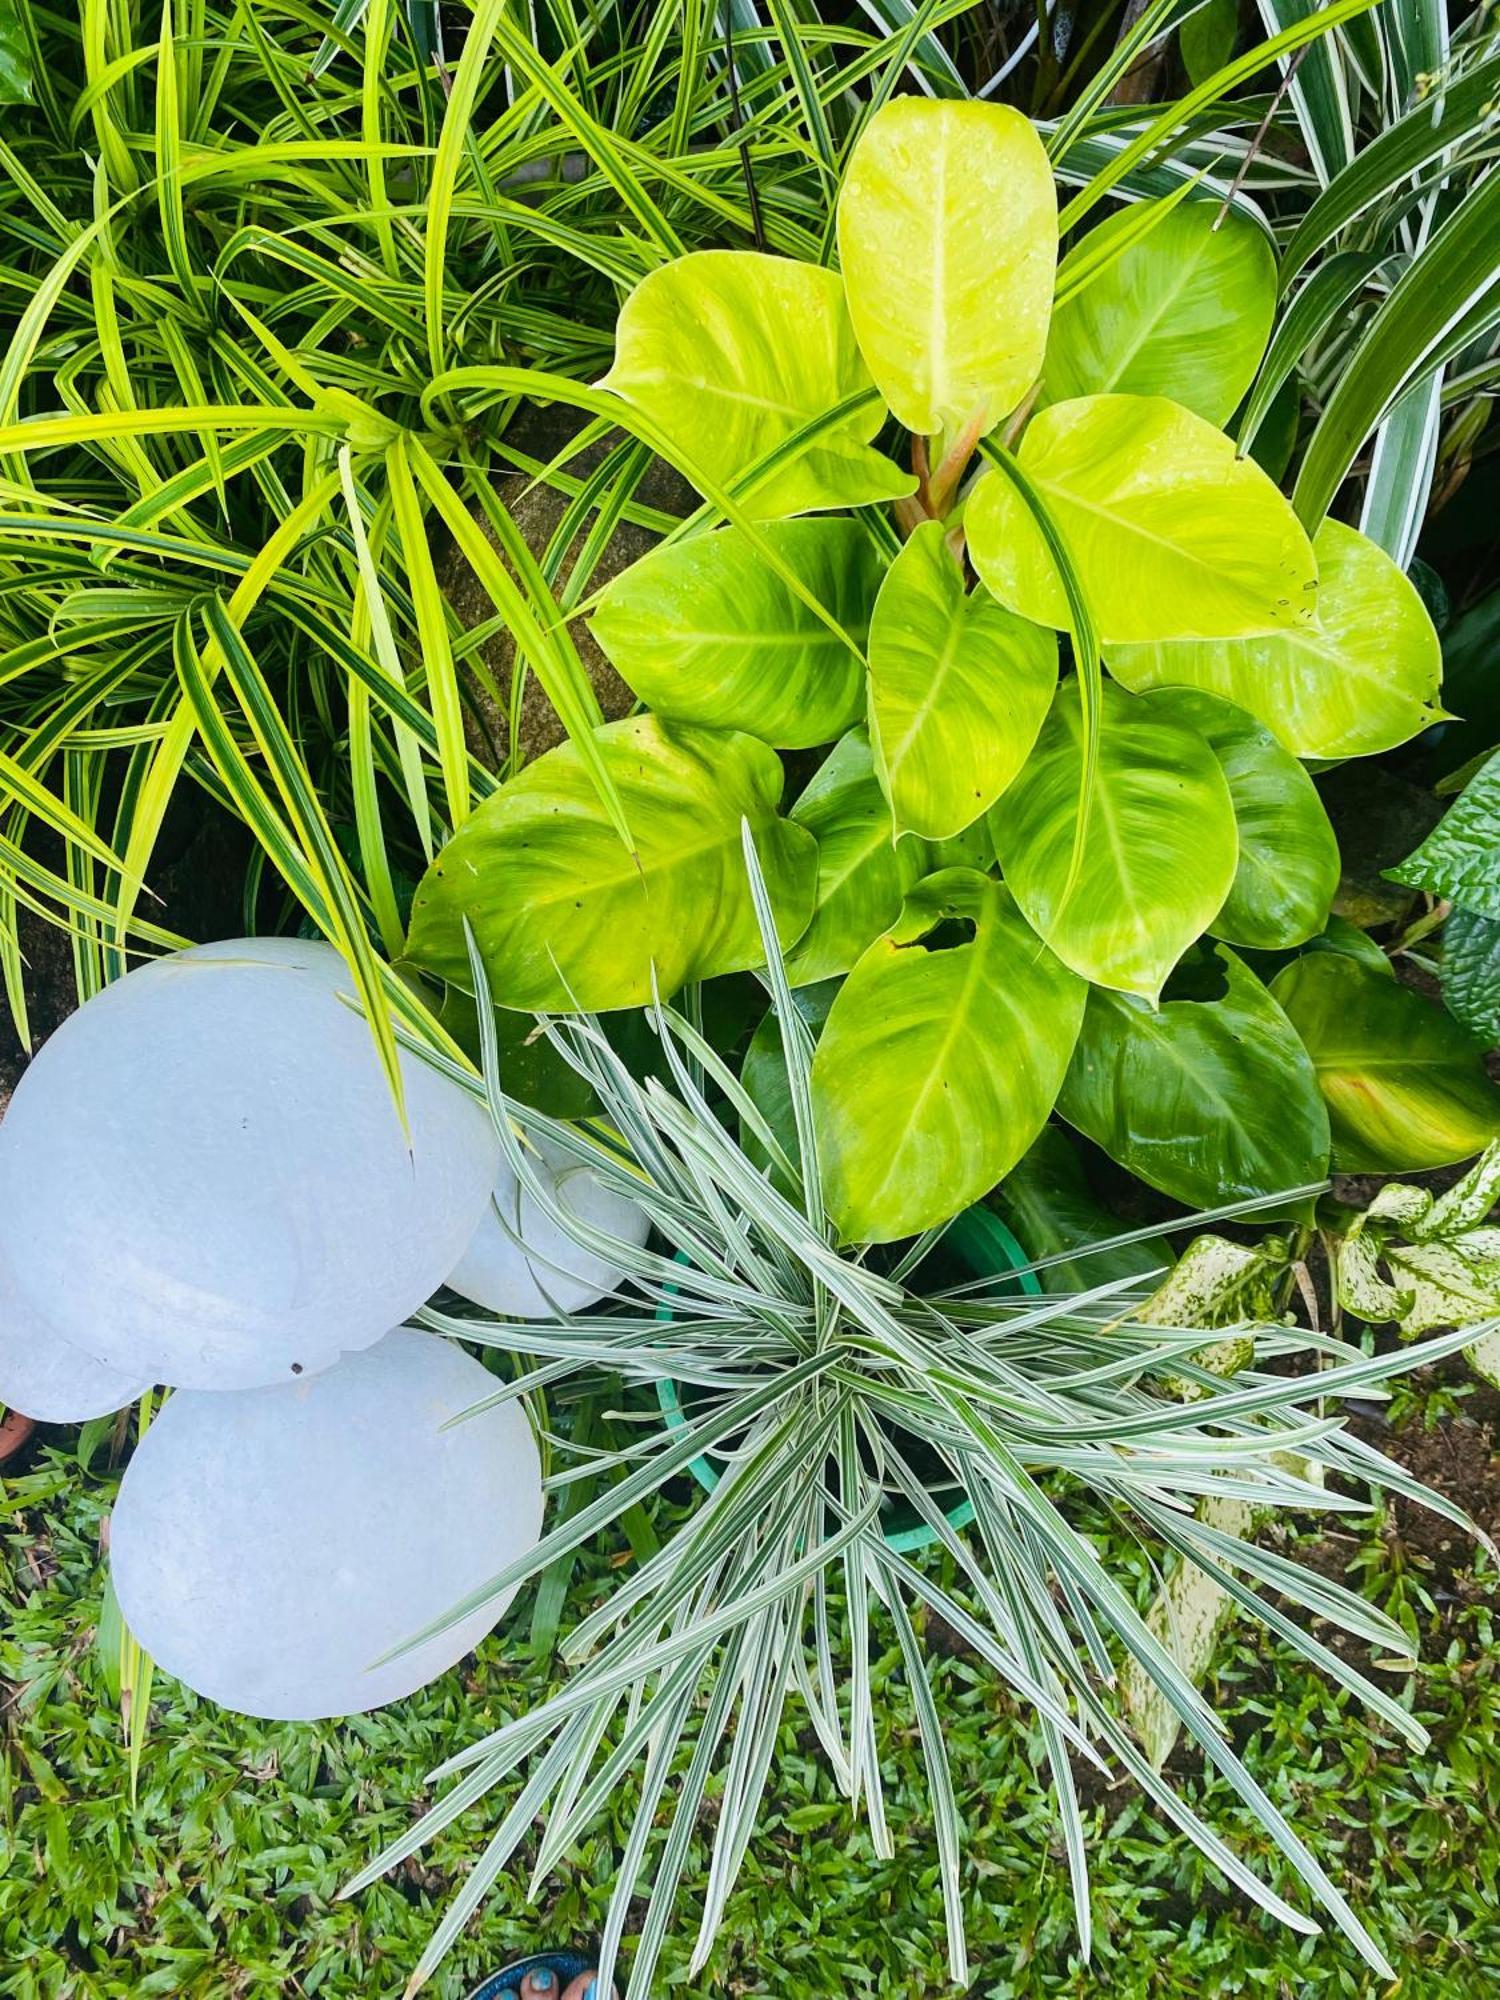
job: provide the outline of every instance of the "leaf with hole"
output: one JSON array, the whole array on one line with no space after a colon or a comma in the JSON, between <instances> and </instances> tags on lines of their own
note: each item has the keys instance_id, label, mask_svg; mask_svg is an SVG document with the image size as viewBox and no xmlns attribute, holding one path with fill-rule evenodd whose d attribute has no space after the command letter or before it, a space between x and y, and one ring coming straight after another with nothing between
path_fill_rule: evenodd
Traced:
<instances>
[{"instance_id":1,"label":"leaf with hole","mask_svg":"<svg viewBox=\"0 0 1500 2000\"><path fill-rule=\"evenodd\" d=\"M653 966L664 999L684 984L764 962L741 845L741 820L752 829L785 948L805 929L812 906L818 855L812 834L776 815L784 776L776 753L755 737L638 717L600 727L594 741L622 802L636 847L627 851L605 813L584 762L571 741L544 754L480 805L427 869L413 901L407 956L418 966L466 989L471 984L464 921L472 925L497 1004L526 1011L602 1011L650 1004Z\"/></svg>"},{"instance_id":2,"label":"leaf with hole","mask_svg":"<svg viewBox=\"0 0 1500 2000\"><path fill-rule=\"evenodd\" d=\"M877 600L869 634L870 711L885 781L897 825L933 840L953 837L978 819L1013 780L1034 744L1057 684L1057 642L1053 632L1015 616L982 591L966 593L960 568L950 552L941 523L925 522L916 529L890 567Z\"/></svg>"},{"instance_id":3,"label":"leaf with hole","mask_svg":"<svg viewBox=\"0 0 1500 2000\"><path fill-rule=\"evenodd\" d=\"M984 434L1022 400L1041 369L1059 245L1053 172L1032 122L1008 106L907 96L889 102L871 119L855 147L838 201L838 245L851 314L864 358L898 421L915 434Z\"/></svg>"},{"instance_id":4,"label":"leaf with hole","mask_svg":"<svg viewBox=\"0 0 1500 2000\"><path fill-rule=\"evenodd\" d=\"M1016 455L1068 549L1101 640L1108 644L1190 637L1231 637L1269 629L1301 630L1313 621L1318 577L1311 546L1288 504L1257 464L1237 457L1233 443L1213 426L1163 398L1111 394L1061 401L1040 412L1028 427ZM991 471L976 487L964 515L972 557L981 579L999 601L1026 618L1064 630L1070 623L1064 588L1039 527L1014 485Z\"/></svg>"},{"instance_id":5,"label":"leaf with hole","mask_svg":"<svg viewBox=\"0 0 1500 2000\"><path fill-rule=\"evenodd\" d=\"M1015 1165L1040 1130L1057 1096L1082 1016L1086 988L1028 929L1005 887L971 870L943 870L910 892L897 925L864 953L834 1001L812 1064L813 1105L827 1207L846 1241L889 1241L941 1223L984 1193Z\"/></svg>"},{"instance_id":6,"label":"leaf with hole","mask_svg":"<svg viewBox=\"0 0 1500 2000\"><path fill-rule=\"evenodd\" d=\"M1238 864L1238 841L1231 793L1219 762L1201 735L1106 683L1086 839L1076 876L1072 868L1083 761L1078 683L1070 679L1060 688L1031 759L988 817L1005 879L1029 922L1064 962L1090 981L1154 999L1183 951L1211 924L1232 888Z\"/></svg>"},{"instance_id":7,"label":"leaf with hole","mask_svg":"<svg viewBox=\"0 0 1500 2000\"><path fill-rule=\"evenodd\" d=\"M798 596L737 529L726 528L652 550L610 583L590 621L594 635L624 680L655 713L674 720L747 731L782 749L829 743L865 715L865 677L862 653L881 576L880 558L858 522L840 518L773 522L762 531L781 560L848 636L847 641Z\"/></svg>"},{"instance_id":8,"label":"leaf with hole","mask_svg":"<svg viewBox=\"0 0 1500 2000\"><path fill-rule=\"evenodd\" d=\"M856 729L836 745L794 805L788 817L813 835L818 844L817 884L811 922L786 958L787 977L798 987L848 971L871 942L897 921L905 895L930 866L927 844L909 835L897 840L889 806L878 779L867 733Z\"/></svg>"},{"instance_id":9,"label":"leaf with hole","mask_svg":"<svg viewBox=\"0 0 1500 2000\"><path fill-rule=\"evenodd\" d=\"M1271 329L1276 299L1275 258L1263 229L1233 209L1223 213L1217 200L1189 200L1173 206L1055 308L1043 374L1043 396L1048 403L1109 392L1167 397L1214 425L1222 426L1239 404L1254 378ZM1131 207L1095 227L1065 259L1058 273L1059 292L1097 261L1107 257L1115 240L1135 236L1142 223L1141 209Z\"/></svg>"},{"instance_id":10,"label":"leaf with hole","mask_svg":"<svg viewBox=\"0 0 1500 2000\"><path fill-rule=\"evenodd\" d=\"M1339 849L1325 809L1310 776L1264 725L1229 702L1196 689L1162 689L1143 697L1149 709L1201 734L1218 759L1228 782L1238 833L1238 866L1229 895L1208 929L1230 943L1265 950L1285 949L1302 944L1323 931L1340 875Z\"/></svg>"},{"instance_id":11,"label":"leaf with hole","mask_svg":"<svg viewBox=\"0 0 1500 2000\"><path fill-rule=\"evenodd\" d=\"M1372 754L1403 743L1443 716L1436 702L1443 660L1436 631L1418 593L1405 575L1376 544L1345 524L1325 521L1313 542L1319 576L1316 620L1305 628L1217 640L1186 640L1108 648L1107 665L1116 679L1136 692L1159 686L1193 686L1221 696L1262 720L1294 755L1329 759Z\"/></svg>"},{"instance_id":12,"label":"leaf with hole","mask_svg":"<svg viewBox=\"0 0 1500 2000\"><path fill-rule=\"evenodd\" d=\"M618 319L615 362L602 384L648 415L683 453L685 464L723 486L811 422L866 391L869 398L792 462L779 466L742 498L748 516L763 519L894 498L912 491L913 480L869 445L885 416L857 346L838 274L809 264L748 251L710 250L685 255L651 273L629 294Z\"/></svg>"},{"instance_id":13,"label":"leaf with hole","mask_svg":"<svg viewBox=\"0 0 1500 2000\"><path fill-rule=\"evenodd\" d=\"M1329 1124L1312 1061L1280 1005L1234 953L1225 947L1211 944L1198 947L1178 968L1157 1010L1136 996L1094 989L1058 1105L1059 1113L1129 1171L1188 1206L1202 1206L1282 1192L1323 1180L1328 1170Z\"/></svg>"},{"instance_id":14,"label":"leaf with hole","mask_svg":"<svg viewBox=\"0 0 1500 2000\"><path fill-rule=\"evenodd\" d=\"M1382 1173L1424 1170L1468 1159L1500 1134L1500 1092L1485 1073L1482 1045L1445 1011L1341 953L1321 952L1302 957L1278 975L1271 988L1310 1052L1329 1111L1335 1168L1347 1173Z\"/></svg>"}]
</instances>

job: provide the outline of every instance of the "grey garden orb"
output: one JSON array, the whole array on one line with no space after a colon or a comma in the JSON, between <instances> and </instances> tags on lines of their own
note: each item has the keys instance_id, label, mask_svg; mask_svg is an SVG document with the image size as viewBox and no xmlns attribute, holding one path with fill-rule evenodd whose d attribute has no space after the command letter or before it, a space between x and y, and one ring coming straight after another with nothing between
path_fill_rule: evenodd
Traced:
<instances>
[{"instance_id":1,"label":"grey garden orb","mask_svg":"<svg viewBox=\"0 0 1500 2000\"><path fill-rule=\"evenodd\" d=\"M618 1264L581 1247L553 1223L506 1165L502 1166L489 1207L447 1283L463 1296L493 1312L521 1318L545 1318L581 1310L617 1288L623 1274ZM603 1184L595 1174L554 1142L541 1138L533 1158L539 1175L550 1180L559 1206L596 1229L636 1246L644 1244L651 1224L644 1209Z\"/></svg>"},{"instance_id":2,"label":"grey garden orb","mask_svg":"<svg viewBox=\"0 0 1500 2000\"><path fill-rule=\"evenodd\" d=\"M445 1278L483 1213L500 1155L489 1117L464 1091L413 1056L401 1058L411 1139L408 1145L365 1019L341 997L355 987L340 955L327 944L262 938L200 946L144 965L93 998L53 1034L20 1080L5 1120L0 1157L0 1245L23 1297L63 1335L120 1372L182 1387L249 1388L312 1373L372 1342L418 1307Z\"/></svg>"},{"instance_id":3,"label":"grey garden orb","mask_svg":"<svg viewBox=\"0 0 1500 2000\"><path fill-rule=\"evenodd\" d=\"M0 1256L0 1405L46 1423L75 1423L110 1414L132 1402L152 1386L151 1378L123 1373L108 1366L65 1339L23 1300L15 1285L5 1259Z\"/></svg>"},{"instance_id":4,"label":"grey garden orb","mask_svg":"<svg viewBox=\"0 0 1500 2000\"><path fill-rule=\"evenodd\" d=\"M225 1708L273 1719L308 1720L372 1709L411 1693L453 1665L491 1629L514 1594L512 1589L383 1667L375 1663L536 1544L542 1515L539 1455L523 1410L512 1401L443 1429L500 1385L470 1354L433 1334L399 1329L313 1379L230 1394L178 1392L150 1426L127 1467L110 1527L110 1563L119 1604L130 1630L161 1669Z\"/></svg>"}]
</instances>

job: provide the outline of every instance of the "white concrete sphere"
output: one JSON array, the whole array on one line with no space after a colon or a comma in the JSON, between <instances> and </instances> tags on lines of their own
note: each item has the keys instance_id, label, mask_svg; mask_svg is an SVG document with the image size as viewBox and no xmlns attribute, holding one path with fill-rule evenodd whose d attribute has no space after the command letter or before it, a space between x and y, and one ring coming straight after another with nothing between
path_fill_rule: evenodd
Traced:
<instances>
[{"instance_id":1,"label":"white concrete sphere","mask_svg":"<svg viewBox=\"0 0 1500 2000\"><path fill-rule=\"evenodd\" d=\"M433 1334L398 1329L315 1378L240 1393L175 1393L145 1434L126 1470L111 1523L109 1560L121 1611L133 1634L161 1669L225 1708L272 1719L307 1720L373 1709L413 1692L452 1666L492 1628L515 1592L509 1591L383 1667L373 1664L536 1544L543 1515L539 1455L523 1409L511 1401L444 1430L444 1425L501 1386L471 1355Z\"/></svg>"},{"instance_id":2,"label":"white concrete sphere","mask_svg":"<svg viewBox=\"0 0 1500 2000\"><path fill-rule=\"evenodd\" d=\"M15 1286L6 1260L0 1256L0 1405L46 1423L74 1423L109 1414L134 1401L152 1385L151 1378L124 1374L106 1365L65 1339L22 1298Z\"/></svg>"},{"instance_id":3,"label":"white concrete sphere","mask_svg":"<svg viewBox=\"0 0 1500 2000\"><path fill-rule=\"evenodd\" d=\"M618 1264L581 1247L553 1223L503 1163L491 1202L462 1257L448 1277L449 1287L490 1311L518 1318L548 1318L581 1310L616 1289L623 1274ZM590 1170L554 1142L541 1137L532 1156L539 1176L550 1181L559 1206L593 1227L638 1247L649 1234L649 1217L640 1206L611 1190Z\"/></svg>"},{"instance_id":4,"label":"white concrete sphere","mask_svg":"<svg viewBox=\"0 0 1500 2000\"><path fill-rule=\"evenodd\" d=\"M483 1213L501 1155L486 1111L417 1057L401 1058L411 1139L408 1147L365 1018L338 996L355 992L352 977L332 946L291 939L254 939L201 946L148 963L94 997L49 1038L16 1087L0 1142L0 1243L23 1297L74 1343L121 1372L183 1387L223 1389L253 1387L312 1373L376 1339L419 1306L445 1278Z\"/></svg>"}]
</instances>

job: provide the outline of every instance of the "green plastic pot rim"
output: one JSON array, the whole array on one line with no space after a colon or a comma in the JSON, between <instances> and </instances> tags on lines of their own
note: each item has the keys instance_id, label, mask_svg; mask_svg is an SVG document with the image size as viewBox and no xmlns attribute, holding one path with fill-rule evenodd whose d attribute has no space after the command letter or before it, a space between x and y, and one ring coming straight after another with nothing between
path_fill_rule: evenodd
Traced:
<instances>
[{"instance_id":1,"label":"green plastic pot rim","mask_svg":"<svg viewBox=\"0 0 1500 2000\"><path fill-rule=\"evenodd\" d=\"M990 1209L978 1204L955 1216L942 1237L977 1277L1013 1273L1022 1292L1039 1297L1043 1288L1030 1268L1027 1253L1003 1221ZM919 1553L939 1539L934 1529L920 1522L913 1526L886 1533L884 1540L895 1553ZM677 1383L669 1378L658 1378L655 1386L659 1405L669 1431L680 1431L688 1424ZM721 1472L703 1455L688 1462L691 1475L704 1492L711 1493L720 1482ZM945 1518L955 1531L968 1526L975 1516L971 1502L964 1500L945 1512ZM671 1306L658 1305L655 1316L660 1322L673 1318ZM677 1261L688 1262L684 1252L677 1252Z\"/></svg>"}]
</instances>

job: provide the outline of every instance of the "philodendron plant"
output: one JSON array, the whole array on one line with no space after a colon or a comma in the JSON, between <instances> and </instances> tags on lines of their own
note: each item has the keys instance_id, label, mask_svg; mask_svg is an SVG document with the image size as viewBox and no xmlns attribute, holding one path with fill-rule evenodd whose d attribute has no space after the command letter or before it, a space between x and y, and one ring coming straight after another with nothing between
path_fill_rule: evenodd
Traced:
<instances>
[{"instance_id":1,"label":"philodendron plant","mask_svg":"<svg viewBox=\"0 0 1500 2000\"><path fill-rule=\"evenodd\" d=\"M1282 373L1264 354L1276 304L1274 252L1254 215L1184 192L1113 215L1058 251L1090 206L1087 190L1059 217L1047 152L1027 119L1001 106L910 98L884 105L855 146L836 206L837 269L744 251L703 251L660 266L623 303L613 369L589 402L688 472L707 504L587 605L596 637L647 710L549 753L486 800L440 855L416 894L407 951L417 966L468 987L463 921L472 923L500 1007L547 1013L622 1010L762 960L739 844L747 823L760 853L793 985L817 989L813 1104L829 1209L846 1242L895 1240L948 1218L1015 1168L1053 1111L1150 1184L1193 1206L1319 1182L1330 1167L1329 1095L1382 1091L1382 1061L1404 1044L1382 970L1349 956L1368 942L1330 916L1340 854L1307 765L1390 749L1440 715L1438 638L1416 589L1374 542L1336 520L1305 521L1223 426L1242 406L1256 435ZM1402 1157L1402 1105L1375 1116L1387 1169L1469 1156L1500 1128L1500 1101L1457 1025L1405 994L1443 1041L1440 1131L1419 1161ZM825 753L787 813L782 751ZM892 418L911 436L909 471L884 450ZM1337 967L1285 958L1312 946Z\"/></svg>"}]
</instances>

